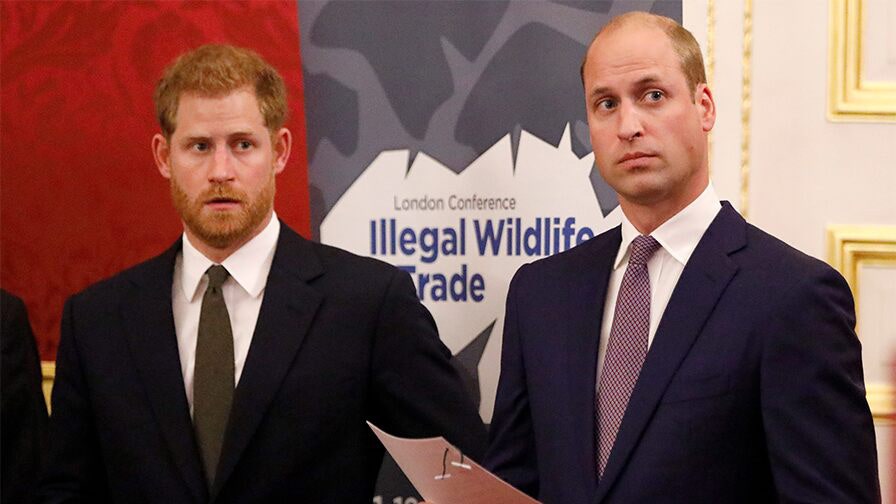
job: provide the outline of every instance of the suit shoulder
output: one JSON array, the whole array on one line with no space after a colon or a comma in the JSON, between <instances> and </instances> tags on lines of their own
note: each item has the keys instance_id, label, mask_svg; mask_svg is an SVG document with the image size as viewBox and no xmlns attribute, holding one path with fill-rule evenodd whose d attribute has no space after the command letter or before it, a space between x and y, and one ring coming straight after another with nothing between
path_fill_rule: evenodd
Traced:
<instances>
[{"instance_id":1,"label":"suit shoulder","mask_svg":"<svg viewBox=\"0 0 896 504\"><path fill-rule=\"evenodd\" d=\"M845 306L852 306L853 302L850 289L846 281L840 273L826 263L800 251L781 240L754 226L747 224L746 231L747 246L729 256L739 267L738 279L741 285L755 294L761 293L758 299L762 299L765 306L774 307L785 312L796 310L810 299L822 294L828 297L833 296Z\"/></svg>"},{"instance_id":2,"label":"suit shoulder","mask_svg":"<svg viewBox=\"0 0 896 504\"><path fill-rule=\"evenodd\" d=\"M0 315L5 320L14 315L18 316L21 312L25 311L25 306L23 300L17 296L9 292L4 289L0 289Z\"/></svg>"},{"instance_id":3,"label":"suit shoulder","mask_svg":"<svg viewBox=\"0 0 896 504\"><path fill-rule=\"evenodd\" d=\"M159 274L160 268L167 271L169 278L173 273L174 255L171 250L127 268L95 282L70 297L70 302L82 305L88 305L112 303L119 298L124 288L142 279L151 278Z\"/></svg>"},{"instance_id":4,"label":"suit shoulder","mask_svg":"<svg viewBox=\"0 0 896 504\"><path fill-rule=\"evenodd\" d=\"M313 249L328 273L355 275L364 278L388 279L400 271L400 269L388 263L378 259L359 255L337 247L316 242L310 242Z\"/></svg>"},{"instance_id":5,"label":"suit shoulder","mask_svg":"<svg viewBox=\"0 0 896 504\"><path fill-rule=\"evenodd\" d=\"M2 348L5 357L7 351L14 340L22 339L25 334L30 331L26 307L22 299L15 295L5 290L0 289L0 329L0 340L2 340Z\"/></svg>"},{"instance_id":6,"label":"suit shoulder","mask_svg":"<svg viewBox=\"0 0 896 504\"><path fill-rule=\"evenodd\" d=\"M621 239L620 227L616 226L564 251L533 261L524 266L531 271L540 271L549 274L554 274L569 271L575 272L584 264L593 263L594 259L598 254L610 252L615 255Z\"/></svg>"},{"instance_id":7,"label":"suit shoulder","mask_svg":"<svg viewBox=\"0 0 896 504\"><path fill-rule=\"evenodd\" d=\"M747 265L773 271L790 272L787 276L795 278L802 278L810 276L829 274L840 274L828 264L799 250L776 237L751 224L747 224Z\"/></svg>"}]
</instances>

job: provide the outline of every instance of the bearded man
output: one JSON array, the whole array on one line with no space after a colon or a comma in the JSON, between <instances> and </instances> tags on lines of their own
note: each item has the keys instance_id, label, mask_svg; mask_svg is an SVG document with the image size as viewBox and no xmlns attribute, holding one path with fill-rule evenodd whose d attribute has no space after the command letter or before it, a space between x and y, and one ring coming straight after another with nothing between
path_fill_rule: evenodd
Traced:
<instances>
[{"instance_id":1,"label":"bearded man","mask_svg":"<svg viewBox=\"0 0 896 504\"><path fill-rule=\"evenodd\" d=\"M206 45L180 56L166 71L154 92L161 132L151 140L158 171L169 181L174 205L184 224L184 234L163 254L86 289L68 300L64 312L52 403L51 454L41 490L42 502L158 502L162 503L337 502L370 503L383 450L364 423L368 419L397 434L416 437L443 435L474 457L485 445L485 430L440 340L432 317L420 303L408 275L385 263L305 240L278 220L273 209L276 176L285 170L293 137L284 125L287 113L285 84L277 71L254 52L230 46Z\"/></svg>"}]
</instances>

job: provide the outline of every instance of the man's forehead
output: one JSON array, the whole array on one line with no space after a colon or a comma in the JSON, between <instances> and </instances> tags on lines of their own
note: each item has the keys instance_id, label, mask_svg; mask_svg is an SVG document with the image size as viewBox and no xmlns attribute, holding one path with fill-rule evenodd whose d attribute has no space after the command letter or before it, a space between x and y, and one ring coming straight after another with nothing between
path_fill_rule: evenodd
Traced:
<instances>
[{"instance_id":1,"label":"man's forehead","mask_svg":"<svg viewBox=\"0 0 896 504\"><path fill-rule=\"evenodd\" d=\"M254 97L256 97L256 93L252 86L247 84L236 87L227 89L215 90L193 89L188 88L182 90L178 96L179 101L186 97L212 99L218 99L239 93L246 93L250 94Z\"/></svg>"},{"instance_id":2,"label":"man's forehead","mask_svg":"<svg viewBox=\"0 0 896 504\"><path fill-rule=\"evenodd\" d=\"M174 134L179 137L188 138L199 137L245 135L252 132L257 133L267 129L254 92L250 90L241 89L221 95L214 95L186 92L181 95L177 109Z\"/></svg>"},{"instance_id":3,"label":"man's forehead","mask_svg":"<svg viewBox=\"0 0 896 504\"><path fill-rule=\"evenodd\" d=\"M185 116L207 118L220 118L242 116L256 118L261 118L261 113L258 101L253 91L245 89L239 89L228 93L211 95L202 93L185 92L179 97L176 115L180 121Z\"/></svg>"},{"instance_id":4,"label":"man's forehead","mask_svg":"<svg viewBox=\"0 0 896 504\"><path fill-rule=\"evenodd\" d=\"M659 61L669 58L676 59L676 54L668 35L662 30L654 26L639 24L629 24L601 34L594 40L589 50L589 63L593 61L597 63L605 63L632 61L644 59L653 59Z\"/></svg>"},{"instance_id":5,"label":"man's forehead","mask_svg":"<svg viewBox=\"0 0 896 504\"><path fill-rule=\"evenodd\" d=\"M624 79L626 83L634 84L641 83L646 80L661 81L682 73L680 66L680 59L665 33L654 27L637 25L620 27L608 33L603 33L597 38L589 49L588 56L584 69L584 77L591 87L610 84L597 81Z\"/></svg>"},{"instance_id":6,"label":"man's forehead","mask_svg":"<svg viewBox=\"0 0 896 504\"><path fill-rule=\"evenodd\" d=\"M238 101L252 104L258 109L258 101L256 93L252 88L245 87L235 89L221 92L209 92L194 90L188 90L182 91L178 97L178 111L186 101L194 105L204 106L213 106L216 104L228 102L232 103Z\"/></svg>"}]
</instances>

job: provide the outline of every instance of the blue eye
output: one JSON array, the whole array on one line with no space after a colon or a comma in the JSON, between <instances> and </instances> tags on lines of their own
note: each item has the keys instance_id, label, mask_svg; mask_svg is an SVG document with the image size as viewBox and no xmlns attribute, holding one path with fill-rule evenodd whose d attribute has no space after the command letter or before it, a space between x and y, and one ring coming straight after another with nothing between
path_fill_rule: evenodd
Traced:
<instances>
[{"instance_id":1,"label":"blue eye","mask_svg":"<svg viewBox=\"0 0 896 504\"><path fill-rule=\"evenodd\" d=\"M647 95L648 100L656 102L657 101L661 100L663 96L663 92L656 90L652 91L650 91Z\"/></svg>"},{"instance_id":2,"label":"blue eye","mask_svg":"<svg viewBox=\"0 0 896 504\"><path fill-rule=\"evenodd\" d=\"M597 108L605 110L611 110L616 107L617 104L615 100L611 99L603 99L597 103Z\"/></svg>"},{"instance_id":3,"label":"blue eye","mask_svg":"<svg viewBox=\"0 0 896 504\"><path fill-rule=\"evenodd\" d=\"M240 140L242 141L238 141L236 147L240 150L247 150L251 148L252 147L252 143L250 141L246 140Z\"/></svg>"},{"instance_id":4,"label":"blue eye","mask_svg":"<svg viewBox=\"0 0 896 504\"><path fill-rule=\"evenodd\" d=\"M207 143L203 142L197 142L192 145L192 149L200 152L204 152L208 150L209 150L209 146Z\"/></svg>"}]
</instances>

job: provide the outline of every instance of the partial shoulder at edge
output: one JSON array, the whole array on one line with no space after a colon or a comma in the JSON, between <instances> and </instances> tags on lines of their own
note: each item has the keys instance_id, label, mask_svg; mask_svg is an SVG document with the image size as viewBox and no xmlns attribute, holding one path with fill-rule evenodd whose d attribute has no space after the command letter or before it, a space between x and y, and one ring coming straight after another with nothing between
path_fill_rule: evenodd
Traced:
<instances>
[{"instance_id":1,"label":"partial shoulder at edge","mask_svg":"<svg viewBox=\"0 0 896 504\"><path fill-rule=\"evenodd\" d=\"M334 246L311 241L312 246L319 257L324 267L329 270L337 270L341 268L359 268L369 273L392 274L399 268L382 260L367 256L363 256L341 248Z\"/></svg>"},{"instance_id":2,"label":"partial shoulder at edge","mask_svg":"<svg viewBox=\"0 0 896 504\"><path fill-rule=\"evenodd\" d=\"M768 266L785 269L791 272L794 278L819 275L834 274L842 279L842 275L827 263L817 258L805 253L774 236L753 225L748 223L747 227L748 245L759 247L766 250L768 257L774 258L774 264Z\"/></svg>"},{"instance_id":3,"label":"partial shoulder at edge","mask_svg":"<svg viewBox=\"0 0 896 504\"><path fill-rule=\"evenodd\" d=\"M580 244L574 246L562 252L532 261L530 264L537 268L545 268L552 269L564 266L571 263L577 264L581 261L589 261L593 259L597 253L607 247L618 247L621 237L621 226L616 226Z\"/></svg>"},{"instance_id":4,"label":"partial shoulder at edge","mask_svg":"<svg viewBox=\"0 0 896 504\"><path fill-rule=\"evenodd\" d=\"M181 242L179 237L172 246L160 254L93 283L71 296L72 299L89 300L98 298L108 299L108 293L118 291L131 282L139 282L147 279L158 282L158 275L167 275L164 280L170 283L173 272L175 257L180 250Z\"/></svg>"}]
</instances>

